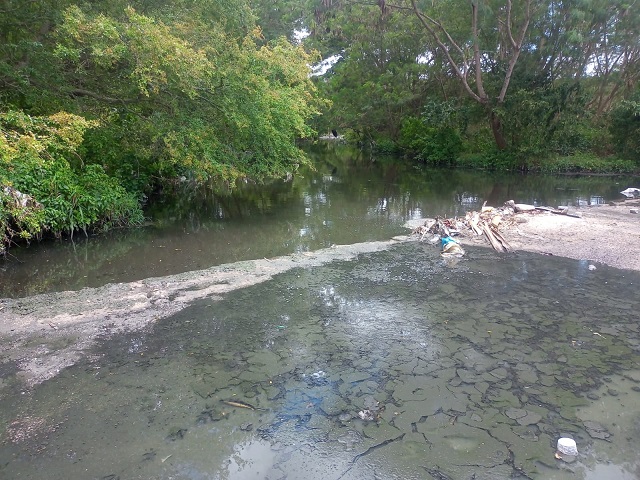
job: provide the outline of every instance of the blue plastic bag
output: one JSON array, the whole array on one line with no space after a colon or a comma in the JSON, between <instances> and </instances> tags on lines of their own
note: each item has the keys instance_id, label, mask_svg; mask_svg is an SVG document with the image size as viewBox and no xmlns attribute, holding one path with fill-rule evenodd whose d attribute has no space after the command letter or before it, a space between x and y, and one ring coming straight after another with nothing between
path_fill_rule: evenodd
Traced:
<instances>
[{"instance_id":1,"label":"blue plastic bag","mask_svg":"<svg viewBox=\"0 0 640 480\"><path fill-rule=\"evenodd\" d=\"M447 236L441 238L441 244L442 250L444 250L446 246L450 243L460 244L458 242L449 236Z\"/></svg>"}]
</instances>

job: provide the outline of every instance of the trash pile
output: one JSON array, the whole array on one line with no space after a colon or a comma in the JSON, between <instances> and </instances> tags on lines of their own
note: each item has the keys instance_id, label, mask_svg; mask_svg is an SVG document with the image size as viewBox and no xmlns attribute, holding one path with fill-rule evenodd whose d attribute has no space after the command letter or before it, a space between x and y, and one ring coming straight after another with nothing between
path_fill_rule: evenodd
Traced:
<instances>
[{"instance_id":1,"label":"trash pile","mask_svg":"<svg viewBox=\"0 0 640 480\"><path fill-rule=\"evenodd\" d=\"M440 242L441 246L441 254L444 256L463 256L465 253L459 242L451 237L460 235L462 230L466 226L463 221L456 218L452 219L438 217L426 221L423 225L419 226L412 231L412 235L420 235L420 241L424 241L425 237L429 237L429 242L433 244Z\"/></svg>"},{"instance_id":2,"label":"trash pile","mask_svg":"<svg viewBox=\"0 0 640 480\"><path fill-rule=\"evenodd\" d=\"M422 225L412 230L412 235L419 235L422 242L426 237L430 243L435 244L440 242L442 256L463 256L465 253L459 241L454 238L467 235L484 236L494 249L499 252L510 252L515 251L500 232L500 226L505 225L513 225L520 222L516 214L523 213L534 214L544 212L581 218L579 215L569 213L569 207L561 206L556 209L554 208L515 203L513 200L509 200L501 207L491 207L484 204L480 211L468 212L464 218L444 218L438 217L428 220Z\"/></svg>"},{"instance_id":3,"label":"trash pile","mask_svg":"<svg viewBox=\"0 0 640 480\"><path fill-rule=\"evenodd\" d=\"M640 189L638 188L629 187L623 191L619 192L624 196L629 199L640 198Z\"/></svg>"}]
</instances>

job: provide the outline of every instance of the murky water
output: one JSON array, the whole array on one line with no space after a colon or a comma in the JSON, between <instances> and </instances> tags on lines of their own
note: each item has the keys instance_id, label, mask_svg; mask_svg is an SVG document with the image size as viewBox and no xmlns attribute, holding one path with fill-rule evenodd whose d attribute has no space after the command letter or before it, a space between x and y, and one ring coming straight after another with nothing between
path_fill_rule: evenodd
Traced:
<instances>
[{"instance_id":1,"label":"murky water","mask_svg":"<svg viewBox=\"0 0 640 480\"><path fill-rule=\"evenodd\" d=\"M466 258L446 264L433 246L409 242L383 252L362 255L356 260L291 271L265 283L232 292L219 301L202 301L140 332L103 339L87 360L32 390L22 389L5 364L0 385L0 477L10 479L332 479L506 479L510 478L628 480L640 478L640 331L637 290L640 274L603 267L591 271L585 262L525 254L502 257L487 249L470 248ZM573 464L554 459L556 440L563 435L575 438L580 454ZM246 402L256 410L228 404L223 401Z\"/></svg>"},{"instance_id":2,"label":"murky water","mask_svg":"<svg viewBox=\"0 0 640 480\"><path fill-rule=\"evenodd\" d=\"M314 250L332 245L387 239L405 230L401 226L411 218L440 215L455 216L480 207L485 200L490 205L500 205L509 199L541 205L563 205L596 204L621 197L620 190L636 184L629 178L510 175L450 170L428 170L406 161L365 157L346 148L321 148L312 152L317 170L300 172L291 182L275 182L267 186L244 185L228 195L194 191L185 186L176 200L154 205L149 213L153 226L85 238L77 234L72 242L49 242L11 249L8 260L0 259L0 297L17 297L46 292L94 287L114 282L125 282L201 269L225 263Z\"/></svg>"}]
</instances>

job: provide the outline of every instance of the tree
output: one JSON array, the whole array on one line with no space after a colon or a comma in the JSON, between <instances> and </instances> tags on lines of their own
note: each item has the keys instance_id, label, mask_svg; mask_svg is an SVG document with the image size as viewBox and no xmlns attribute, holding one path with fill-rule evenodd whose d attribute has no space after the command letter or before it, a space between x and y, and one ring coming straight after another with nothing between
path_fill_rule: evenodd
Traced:
<instances>
[{"instance_id":1,"label":"tree","mask_svg":"<svg viewBox=\"0 0 640 480\"><path fill-rule=\"evenodd\" d=\"M170 7L158 0L74 2L63 0L24 1L5 0L0 3L0 112L9 114L1 123L0 161L0 186L13 183L46 207L44 218L52 219L53 211L41 196L49 191L44 187L54 179L65 179L55 195L73 205L79 193L88 198L104 194L91 189L91 179L102 189L116 191L115 185L126 186L127 201L182 176L192 182L223 181L231 184L240 177L250 177L256 180L289 175L308 159L295 142L314 133L308 123L322 104L308 71L314 57L283 38L267 40L256 25L254 15L245 0L178 0ZM75 144L64 152L56 151L55 162L47 149L36 143L26 156L21 153L12 139L25 143L37 131L56 131L58 119L72 119L66 123L84 127ZM68 209L66 216L42 226L56 233L109 224L102 213L87 215L84 206L82 210ZM140 213L133 207L129 219ZM20 168L28 163L33 171Z\"/></svg>"},{"instance_id":2,"label":"tree","mask_svg":"<svg viewBox=\"0 0 640 480\"><path fill-rule=\"evenodd\" d=\"M508 145L503 132L502 123L498 110L504 103L515 67L520 57L534 12L532 8L532 0L524 0L516 10L511 0L481 2L477 0L460 2L456 0L427 4L420 5L417 0L411 0L410 8L437 46L437 54L443 55L467 94L485 108L496 144L499 149L505 149ZM486 77L492 73L502 80L495 83L499 86L499 90L491 92L486 87ZM463 26L464 18L447 18L450 13L464 11L467 4L467 27Z\"/></svg>"},{"instance_id":3,"label":"tree","mask_svg":"<svg viewBox=\"0 0 640 480\"><path fill-rule=\"evenodd\" d=\"M6 87L0 91L4 105L25 109L28 113L47 114L62 110L97 120L99 126L87 132L84 161L101 163L111 172L130 178L132 172L146 175L143 184L153 179L182 175L196 179L216 178L230 180L245 175L257 177L285 175L306 159L295 143L296 139L311 134L307 122L317 111L320 104L313 84L308 77L308 64L313 60L304 50L284 40L265 41L248 6L241 0L228 0L224 2L181 0L168 10L163 2L137 2L140 8L128 7L126 2L94 2L85 6L48 4L51 21L40 24L32 1L10 9L15 14L12 33L6 33L0 78ZM11 39L25 47L20 54L12 54ZM29 61L40 55L38 63Z\"/></svg>"},{"instance_id":4,"label":"tree","mask_svg":"<svg viewBox=\"0 0 640 480\"><path fill-rule=\"evenodd\" d=\"M419 77L425 66L415 60L423 53L423 39L413 34L404 17L394 14L380 15L379 6L353 5L345 7L339 35L352 39L341 53L341 59L336 66L319 80L319 88L328 95L332 96L331 124L342 131L349 128L356 132L359 140L369 143L384 138L397 139L403 118L419 113L425 94L425 84ZM334 27L340 21L338 17L334 21Z\"/></svg>"},{"instance_id":5,"label":"tree","mask_svg":"<svg viewBox=\"0 0 640 480\"><path fill-rule=\"evenodd\" d=\"M309 33L303 44L316 48L326 56L339 53L342 59L317 82L321 90L332 98L333 105L324 118L323 127L338 125L360 132L360 139L373 140L384 138L397 140L402 123L409 118L417 119L425 106L451 102L463 109L470 128L463 132L467 152L501 149L523 161L528 156L548 153L569 154L592 149L600 155L613 150L599 133L611 119L607 114L635 91L640 73L640 13L635 0L462 0L384 0L373 2L349 0L250 0L265 21L269 35L301 29Z\"/></svg>"}]
</instances>

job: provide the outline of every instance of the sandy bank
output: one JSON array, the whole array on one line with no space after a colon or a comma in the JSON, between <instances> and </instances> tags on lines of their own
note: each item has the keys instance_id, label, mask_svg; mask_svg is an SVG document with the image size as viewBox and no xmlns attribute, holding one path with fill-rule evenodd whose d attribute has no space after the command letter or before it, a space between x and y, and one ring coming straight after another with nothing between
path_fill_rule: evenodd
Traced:
<instances>
[{"instance_id":1,"label":"sandy bank","mask_svg":"<svg viewBox=\"0 0 640 480\"><path fill-rule=\"evenodd\" d=\"M504 236L515 249L601 263L623 269L640 270L640 215L631 213L631 209L640 207L640 199L612 205L602 205L570 209L570 213L579 214L580 218L543 212L532 214L518 214L527 221L501 230Z\"/></svg>"},{"instance_id":2,"label":"sandy bank","mask_svg":"<svg viewBox=\"0 0 640 480\"><path fill-rule=\"evenodd\" d=\"M517 214L500 225L500 232L515 250L560 256L604 264L622 269L640 270L640 215L631 211L640 207L640 199L613 204L571 208L568 212L579 217L559 215L543 211L526 212ZM491 247L484 236L476 236L466 228L460 240L462 244ZM417 219L407 223L408 228L415 228L425 223L425 219Z\"/></svg>"}]
</instances>

